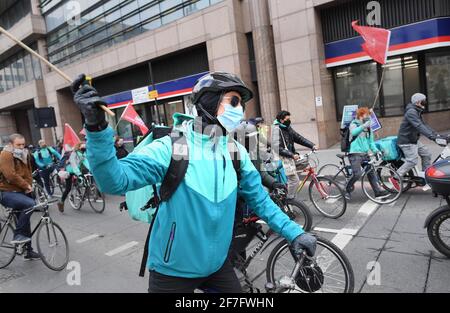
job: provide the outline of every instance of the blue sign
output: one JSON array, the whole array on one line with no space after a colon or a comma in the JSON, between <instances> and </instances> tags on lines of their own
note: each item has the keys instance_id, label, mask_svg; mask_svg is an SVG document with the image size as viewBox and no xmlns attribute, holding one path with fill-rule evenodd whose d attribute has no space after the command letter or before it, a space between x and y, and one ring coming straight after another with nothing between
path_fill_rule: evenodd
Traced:
<instances>
[{"instance_id":1,"label":"blue sign","mask_svg":"<svg viewBox=\"0 0 450 313\"><path fill-rule=\"evenodd\" d=\"M347 128L356 117L356 114L358 109L358 105L351 105L349 106L345 106L343 110L342 121L341 125L341 129Z\"/></svg>"},{"instance_id":2,"label":"blue sign","mask_svg":"<svg viewBox=\"0 0 450 313\"><path fill-rule=\"evenodd\" d=\"M372 124L371 125L371 129L373 132L377 132L378 130L382 129L382 126L377 117L375 113L376 112L372 112L371 116L370 116Z\"/></svg>"}]
</instances>

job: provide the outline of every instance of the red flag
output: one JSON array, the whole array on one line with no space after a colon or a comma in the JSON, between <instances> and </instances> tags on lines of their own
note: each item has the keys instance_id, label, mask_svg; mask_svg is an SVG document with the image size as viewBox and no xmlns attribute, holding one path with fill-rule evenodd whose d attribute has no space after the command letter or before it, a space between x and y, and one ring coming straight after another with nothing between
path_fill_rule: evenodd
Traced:
<instances>
[{"instance_id":1,"label":"red flag","mask_svg":"<svg viewBox=\"0 0 450 313\"><path fill-rule=\"evenodd\" d=\"M361 35L365 41L365 43L361 45L363 49L372 59L381 64L386 64L388 51L389 49L391 35L391 31L382 28L362 26L357 25L358 21L353 21L352 24L353 29Z\"/></svg>"},{"instance_id":2,"label":"red flag","mask_svg":"<svg viewBox=\"0 0 450 313\"><path fill-rule=\"evenodd\" d=\"M143 121L135 110L131 102L129 102L121 117L121 119L123 119L135 125L139 128L143 135L146 135L149 131L149 130Z\"/></svg>"},{"instance_id":3,"label":"red flag","mask_svg":"<svg viewBox=\"0 0 450 313\"><path fill-rule=\"evenodd\" d=\"M70 125L66 123L65 126L64 135L63 148L66 152L67 148L73 148L76 144L80 142L80 140L78 136Z\"/></svg>"}]
</instances>

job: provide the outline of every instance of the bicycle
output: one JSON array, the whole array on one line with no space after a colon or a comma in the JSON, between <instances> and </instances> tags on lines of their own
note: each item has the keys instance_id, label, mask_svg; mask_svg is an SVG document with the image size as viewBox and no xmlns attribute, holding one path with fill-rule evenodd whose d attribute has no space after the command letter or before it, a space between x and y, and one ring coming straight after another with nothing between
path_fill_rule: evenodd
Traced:
<instances>
[{"instance_id":1,"label":"bicycle","mask_svg":"<svg viewBox=\"0 0 450 313\"><path fill-rule=\"evenodd\" d=\"M270 196L274 203L292 220L293 220L302 227L305 231L309 231L312 227L313 222L313 218L311 213L308 207L301 201L294 199L287 199L287 192L283 190L275 190L270 193Z\"/></svg>"},{"instance_id":2,"label":"bicycle","mask_svg":"<svg viewBox=\"0 0 450 313\"><path fill-rule=\"evenodd\" d=\"M36 234L37 249L43 263L50 269L56 271L62 271L66 266L69 260L69 247L67 239L61 227L52 220L49 213L49 206L47 200L43 203L40 203L33 207L25 211L27 215L37 211L43 213L39 222L31 233L31 238ZM17 223L17 219L16 215L22 211L17 211L6 207L6 220L0 220L0 269L8 266L14 259L17 254L22 255L25 251L25 244L19 244L15 245L11 244L14 234L14 228Z\"/></svg>"},{"instance_id":3,"label":"bicycle","mask_svg":"<svg viewBox=\"0 0 450 313\"><path fill-rule=\"evenodd\" d=\"M32 179L32 184L33 192L35 196L35 200L39 203L43 203L47 201L48 200L48 196L44 189L42 179L39 173L39 170L35 170L32 174L33 180Z\"/></svg>"},{"instance_id":4,"label":"bicycle","mask_svg":"<svg viewBox=\"0 0 450 313\"><path fill-rule=\"evenodd\" d=\"M333 180L329 178L317 175L316 170L317 165L309 158L316 152L313 151L301 156L297 163L302 164L304 168L297 172L300 173L306 173L305 178L300 182L295 194L299 194L310 177L311 181L308 191L310 200L316 209L322 214L327 217L335 219L339 218L346 212L347 206L347 201L343 189Z\"/></svg>"},{"instance_id":5,"label":"bicycle","mask_svg":"<svg viewBox=\"0 0 450 313\"><path fill-rule=\"evenodd\" d=\"M63 191L64 192L65 185L64 181L62 181L58 174L58 172L56 169L51 173L50 178L50 189L52 193L52 195L57 187L62 195Z\"/></svg>"},{"instance_id":6,"label":"bicycle","mask_svg":"<svg viewBox=\"0 0 450 313\"><path fill-rule=\"evenodd\" d=\"M391 167L380 165L383 161L376 156L369 154L370 160L362 163L363 170L363 174L360 180L361 182L361 187L366 197L373 202L381 205L393 203L399 199L403 192L403 184L402 179L396 171ZM345 189L352 175L352 169L350 163L345 162L349 155L348 153L344 154L337 154L337 156L340 160L340 165L331 164L324 165L319 171L319 175L333 180ZM369 176L372 172L375 175L381 188L389 193L388 195L381 197L376 197L369 180Z\"/></svg>"},{"instance_id":7,"label":"bicycle","mask_svg":"<svg viewBox=\"0 0 450 313\"><path fill-rule=\"evenodd\" d=\"M266 292L275 292L274 288L269 287L277 284L276 276L280 272L275 272L281 262L279 257L289 245L285 240L278 243L270 254L267 263L266 268L260 272L250 276L248 272L248 268L258 253L262 254L266 250L281 237L277 235L271 241L270 238L275 234L270 228L265 232L260 224L258 224L259 218L255 216L243 220L244 225L249 229L245 244L240 246L234 242L230 250L232 263L234 267L241 275L237 275L244 291L250 293L262 291L254 286L255 281L265 274L268 282L265 286ZM302 281L301 288L301 292L316 292L320 290L325 291L324 287L337 292L349 293L353 292L354 286L354 275L351 265L346 257L341 250L331 243L321 238L318 238L318 246L323 248L318 250L318 257L314 258L310 258L311 263L299 263L301 270L291 275L298 281ZM247 258L242 252L242 246L247 247L250 242L255 236L259 240ZM315 273L320 273L320 285L313 288L309 288L305 287L310 279L315 279ZM298 290L294 283L290 288L285 287L283 291ZM329 258L335 256L336 260ZM315 267L313 272L312 263ZM288 268L284 264L283 268ZM315 259L319 258L319 262ZM329 286L335 284L337 286ZM338 266L341 265L342 269Z\"/></svg>"},{"instance_id":8,"label":"bicycle","mask_svg":"<svg viewBox=\"0 0 450 313\"><path fill-rule=\"evenodd\" d=\"M105 209L106 204L104 194L99 191L94 180L93 176L90 174L85 174L78 177L72 177L73 181L72 188L69 194L69 202L72 208L76 210L80 210L86 200L87 200L91 208L97 213L102 213Z\"/></svg>"}]
</instances>

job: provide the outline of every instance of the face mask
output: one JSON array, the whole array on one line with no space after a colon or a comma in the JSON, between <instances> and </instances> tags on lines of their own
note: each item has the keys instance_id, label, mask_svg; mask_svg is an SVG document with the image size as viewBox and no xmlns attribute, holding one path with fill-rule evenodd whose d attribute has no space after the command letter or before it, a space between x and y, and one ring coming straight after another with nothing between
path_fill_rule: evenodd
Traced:
<instances>
[{"instance_id":1,"label":"face mask","mask_svg":"<svg viewBox=\"0 0 450 313\"><path fill-rule=\"evenodd\" d=\"M14 148L13 152L13 156L20 159L24 158L25 155L26 157L25 150L25 149Z\"/></svg>"},{"instance_id":2,"label":"face mask","mask_svg":"<svg viewBox=\"0 0 450 313\"><path fill-rule=\"evenodd\" d=\"M289 127L291 124L291 120L288 120L284 122L283 125L287 127Z\"/></svg>"},{"instance_id":3,"label":"face mask","mask_svg":"<svg viewBox=\"0 0 450 313\"><path fill-rule=\"evenodd\" d=\"M217 118L221 124L227 131L231 133L232 132L239 126L244 116L243 106L240 106L236 108L229 104L228 104L226 105L225 106L225 112L221 115L217 117Z\"/></svg>"}]
</instances>

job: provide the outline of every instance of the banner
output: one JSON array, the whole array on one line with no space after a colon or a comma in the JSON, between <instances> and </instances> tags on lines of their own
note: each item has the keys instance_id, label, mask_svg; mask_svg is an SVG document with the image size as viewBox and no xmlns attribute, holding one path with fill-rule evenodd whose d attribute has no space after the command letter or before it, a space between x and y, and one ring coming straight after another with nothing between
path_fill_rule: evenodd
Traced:
<instances>
[{"instance_id":1,"label":"banner","mask_svg":"<svg viewBox=\"0 0 450 313\"><path fill-rule=\"evenodd\" d=\"M66 122L65 126L63 144L63 150L65 151L73 149L74 146L80 142L80 140L78 136L71 126L67 123Z\"/></svg>"}]
</instances>

